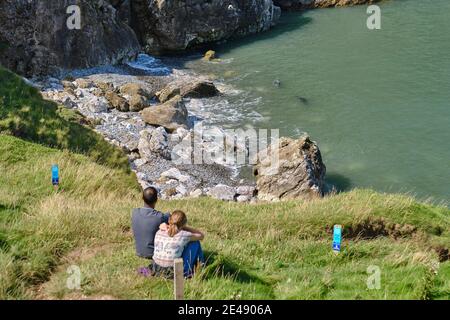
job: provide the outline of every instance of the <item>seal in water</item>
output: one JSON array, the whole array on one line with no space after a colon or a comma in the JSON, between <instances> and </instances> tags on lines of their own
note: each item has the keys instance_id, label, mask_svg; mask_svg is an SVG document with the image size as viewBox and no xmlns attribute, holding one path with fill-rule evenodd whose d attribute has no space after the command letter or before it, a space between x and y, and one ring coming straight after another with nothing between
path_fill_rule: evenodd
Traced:
<instances>
[{"instance_id":1,"label":"seal in water","mask_svg":"<svg viewBox=\"0 0 450 320\"><path fill-rule=\"evenodd\" d=\"M304 104L307 105L309 104L309 100L307 98L300 96L296 96L297 99Z\"/></svg>"},{"instance_id":2,"label":"seal in water","mask_svg":"<svg viewBox=\"0 0 450 320\"><path fill-rule=\"evenodd\" d=\"M281 81L279 79L275 79L273 82L273 85L276 87L280 87L281 85Z\"/></svg>"}]
</instances>

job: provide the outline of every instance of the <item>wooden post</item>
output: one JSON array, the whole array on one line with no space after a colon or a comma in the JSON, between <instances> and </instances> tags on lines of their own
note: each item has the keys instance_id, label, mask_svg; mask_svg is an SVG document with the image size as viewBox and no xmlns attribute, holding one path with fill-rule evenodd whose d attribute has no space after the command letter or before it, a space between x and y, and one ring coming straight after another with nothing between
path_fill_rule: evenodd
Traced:
<instances>
[{"instance_id":1,"label":"wooden post","mask_svg":"<svg viewBox=\"0 0 450 320\"><path fill-rule=\"evenodd\" d=\"M183 259L176 259L174 262L174 296L175 300L184 300L184 276Z\"/></svg>"}]
</instances>

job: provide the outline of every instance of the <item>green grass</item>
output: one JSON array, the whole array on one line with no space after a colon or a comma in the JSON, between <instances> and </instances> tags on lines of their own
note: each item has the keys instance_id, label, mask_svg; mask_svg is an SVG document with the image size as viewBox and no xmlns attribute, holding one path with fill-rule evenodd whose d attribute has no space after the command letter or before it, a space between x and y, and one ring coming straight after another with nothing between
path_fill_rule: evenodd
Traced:
<instances>
[{"instance_id":1,"label":"green grass","mask_svg":"<svg viewBox=\"0 0 450 320\"><path fill-rule=\"evenodd\" d=\"M96 212L95 198L115 203L111 208L119 205L122 197L127 198L129 194L138 190L134 177L122 170L109 168L98 164L84 156L45 147L4 135L0 135L0 215L0 262L1 268L0 297L21 297L26 287L45 280L62 255L69 250L76 247L80 241L85 242L102 236L100 230L93 230L90 224L95 223L97 228L115 212L116 208L111 211L99 212L95 218L90 216ZM49 181L52 163L58 163L61 171L61 189L56 192ZM79 209L89 203L89 212ZM74 229L72 223L78 224ZM115 219L113 223L120 223ZM104 230L106 234L110 231Z\"/></svg>"},{"instance_id":2,"label":"green grass","mask_svg":"<svg viewBox=\"0 0 450 320\"><path fill-rule=\"evenodd\" d=\"M450 241L450 213L449 208L420 203L410 196L377 193L370 190L355 190L311 201L294 201L265 204L243 204L223 202L207 198L162 202L157 207L165 212L180 209L187 212L190 223L206 231L204 249L209 263L202 271L186 283L186 298L194 299L450 299L450 261L440 261L434 249L440 246L448 248ZM0 299L48 298L55 299L109 298L124 299L172 299L173 285L171 281L154 278L147 279L137 276L136 269L147 262L136 257L130 227L131 209L141 205L140 194L134 177L121 167L95 154L95 147L83 146L92 134L87 127L77 127L79 137L73 140L62 124L68 124L58 114L56 105L48 104L52 112L43 109L47 104L17 79L16 84L7 90L1 85L3 101L0 112L4 132L17 136L0 135ZM331 229L334 224L344 224L343 251L335 255L331 249ZM82 277L81 290L69 290L66 285L68 277L67 268L73 265L80 267ZM373 291L367 288L369 266L379 266L381 273L381 288ZM50 172L53 163L60 165L61 185L57 192L51 187ZM94 136L94 144L110 151L99 137ZM62 131L57 135L52 134L53 129ZM25 106L29 111L20 112Z\"/></svg>"},{"instance_id":3,"label":"green grass","mask_svg":"<svg viewBox=\"0 0 450 320\"><path fill-rule=\"evenodd\" d=\"M433 247L450 243L449 209L417 203L409 196L381 194L368 190L356 190L319 200L306 202L300 201L253 205L221 202L207 198L160 203L160 209L170 211L178 208L186 211L192 224L206 230L207 235L204 246L209 263L202 273L186 283L187 298L250 299L450 299L449 261L440 263ZM136 275L136 268L146 263L136 257L130 230L130 213L132 208L140 205L140 195L132 177L117 169L112 169L95 163L87 157L41 146L0 134L0 162L3 174L0 179L0 248L1 298L70 298L169 299L172 293L172 282L161 279L144 279ZM415 231L395 239L389 235L359 239L353 235L344 237L343 252L336 256L330 249L331 226L336 223L344 224L346 230L356 229L361 225L378 225L382 217L386 230L392 225L412 225ZM82 291L71 291L66 288L67 268L72 265L80 266L82 274ZM381 290L367 290L367 268L373 264L381 268ZM61 164L61 189L55 193L49 181L51 163Z\"/></svg>"}]
</instances>

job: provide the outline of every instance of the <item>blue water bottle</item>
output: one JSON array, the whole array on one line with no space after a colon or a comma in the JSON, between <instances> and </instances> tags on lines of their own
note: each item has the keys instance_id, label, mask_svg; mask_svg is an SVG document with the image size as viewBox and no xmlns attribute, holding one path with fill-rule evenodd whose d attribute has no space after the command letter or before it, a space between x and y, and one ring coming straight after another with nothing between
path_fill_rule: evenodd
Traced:
<instances>
[{"instance_id":1,"label":"blue water bottle","mask_svg":"<svg viewBox=\"0 0 450 320\"><path fill-rule=\"evenodd\" d=\"M52 168L52 185L55 186L55 187L59 185L59 170L58 165L53 165Z\"/></svg>"},{"instance_id":2,"label":"blue water bottle","mask_svg":"<svg viewBox=\"0 0 450 320\"><path fill-rule=\"evenodd\" d=\"M333 229L333 246L332 244L333 251L338 252L342 251L341 250L342 231L342 226L340 225L335 225Z\"/></svg>"}]
</instances>

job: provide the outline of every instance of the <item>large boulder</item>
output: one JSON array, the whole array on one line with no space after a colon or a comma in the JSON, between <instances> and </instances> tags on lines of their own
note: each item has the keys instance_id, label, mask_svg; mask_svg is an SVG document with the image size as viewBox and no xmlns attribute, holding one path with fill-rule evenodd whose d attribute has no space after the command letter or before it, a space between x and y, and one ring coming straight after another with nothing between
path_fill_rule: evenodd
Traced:
<instances>
[{"instance_id":1,"label":"large boulder","mask_svg":"<svg viewBox=\"0 0 450 320\"><path fill-rule=\"evenodd\" d=\"M107 112L110 106L106 98L102 97L93 96L85 102L84 105L90 112L95 113L100 113Z\"/></svg>"},{"instance_id":2,"label":"large boulder","mask_svg":"<svg viewBox=\"0 0 450 320\"><path fill-rule=\"evenodd\" d=\"M210 189L207 193L207 195L213 198L226 201L234 201L236 197L237 193L235 188L223 184L219 184Z\"/></svg>"},{"instance_id":3,"label":"large boulder","mask_svg":"<svg viewBox=\"0 0 450 320\"><path fill-rule=\"evenodd\" d=\"M129 104L126 99L118 95L116 92L112 91L107 91L105 94L105 98L109 101L110 105L120 111L125 112L129 112L130 108Z\"/></svg>"},{"instance_id":4,"label":"large boulder","mask_svg":"<svg viewBox=\"0 0 450 320\"><path fill-rule=\"evenodd\" d=\"M142 84L138 83L129 83L122 85L119 89L121 94L128 99L129 107L130 111L134 112L138 112L150 106L149 98L150 99L154 98L154 93L146 86Z\"/></svg>"},{"instance_id":5,"label":"large boulder","mask_svg":"<svg viewBox=\"0 0 450 320\"><path fill-rule=\"evenodd\" d=\"M296 140L289 138L280 138L278 145L274 143L265 150L260 151L257 164L254 169L254 174L256 175L258 199L271 201L284 199L307 198L324 196L325 188L324 176L326 172L326 168L322 160L320 151L316 143L307 136Z\"/></svg>"},{"instance_id":6,"label":"large boulder","mask_svg":"<svg viewBox=\"0 0 450 320\"><path fill-rule=\"evenodd\" d=\"M165 102L178 95L182 96L184 98L203 98L212 97L218 95L220 92L212 82L208 81L201 81L185 82L176 82L168 84L164 89L156 93L156 95L160 102Z\"/></svg>"},{"instance_id":7,"label":"large boulder","mask_svg":"<svg viewBox=\"0 0 450 320\"><path fill-rule=\"evenodd\" d=\"M147 159L152 159L152 155L157 155L161 156L166 159L170 159L170 151L168 145L168 137L167 133L163 127L161 127L154 129L146 129L140 132L140 137L138 145L138 149L140 154L142 158Z\"/></svg>"},{"instance_id":8,"label":"large boulder","mask_svg":"<svg viewBox=\"0 0 450 320\"><path fill-rule=\"evenodd\" d=\"M130 97L129 102L129 107L130 111L134 112L138 112L150 106L150 104L147 98L143 96L139 95L134 95Z\"/></svg>"},{"instance_id":9,"label":"large boulder","mask_svg":"<svg viewBox=\"0 0 450 320\"><path fill-rule=\"evenodd\" d=\"M203 58L206 61L212 61L216 59L216 52L213 50L208 50L205 54Z\"/></svg>"},{"instance_id":10,"label":"large boulder","mask_svg":"<svg viewBox=\"0 0 450 320\"><path fill-rule=\"evenodd\" d=\"M52 0L0 0L0 63L20 74L25 75L54 73L62 69L85 68L105 64L113 64L133 57L139 52L140 48L136 35L130 27L118 18L116 9L106 0L80 0L76 2L81 8L81 29L70 30L66 23L70 15L66 13L67 7L75 2L68 0L56 1Z\"/></svg>"},{"instance_id":11,"label":"large boulder","mask_svg":"<svg viewBox=\"0 0 450 320\"><path fill-rule=\"evenodd\" d=\"M131 96L138 95L143 96L149 99L153 98L154 94L151 90L142 84L138 83L126 83L119 88L119 90L122 95L126 95Z\"/></svg>"},{"instance_id":12,"label":"large boulder","mask_svg":"<svg viewBox=\"0 0 450 320\"><path fill-rule=\"evenodd\" d=\"M183 100L181 96L176 96L168 101L162 104L156 106L152 106L147 108L142 111L142 117L144 121L148 124L156 126L161 126L165 128L170 132L174 131L181 127L183 128L187 128L188 118L188 112L184 104Z\"/></svg>"},{"instance_id":13,"label":"large boulder","mask_svg":"<svg viewBox=\"0 0 450 320\"><path fill-rule=\"evenodd\" d=\"M167 0L132 0L132 26L147 52L160 54L169 51L179 51L192 47L233 37L256 33L267 30L278 21L281 12L279 7L274 6L272 0L255 0L251 1L235 0L224 1L218 0L209 1Z\"/></svg>"}]
</instances>

